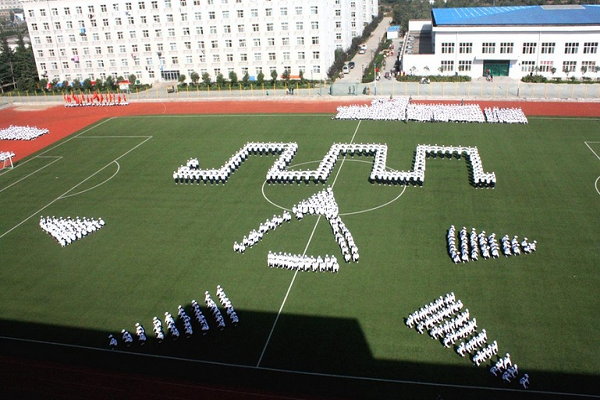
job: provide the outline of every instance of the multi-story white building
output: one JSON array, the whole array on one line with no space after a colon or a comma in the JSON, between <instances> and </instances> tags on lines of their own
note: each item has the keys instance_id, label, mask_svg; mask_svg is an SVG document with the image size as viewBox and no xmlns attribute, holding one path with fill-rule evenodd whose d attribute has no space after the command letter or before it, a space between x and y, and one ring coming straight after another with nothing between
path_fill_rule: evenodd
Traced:
<instances>
[{"instance_id":1,"label":"multi-story white building","mask_svg":"<svg viewBox=\"0 0 600 400\"><path fill-rule=\"evenodd\" d=\"M411 21L409 32L410 43L403 53L403 71L417 75L425 75L441 73L447 75L456 73L477 78L483 76L488 70L492 76L507 76L517 79L530 74L541 74L547 77L596 77L595 67L600 64L598 49L600 38L600 5L569 5L565 6L530 6L433 9L431 21Z\"/></svg>"},{"instance_id":2,"label":"multi-story white building","mask_svg":"<svg viewBox=\"0 0 600 400\"><path fill-rule=\"evenodd\" d=\"M235 72L240 80L247 72L252 81L261 71L268 79L274 69L280 76L286 70L296 77L302 70L306 79L325 79L328 68L333 64L335 49L348 49L354 36L360 36L364 28L378 12L378 0L309 0L298 2L281 0L22 0L25 15L40 77L62 81L80 80L135 75L143 84L163 80L176 80L183 73L189 78L191 72L208 73L213 81L219 73L229 80L229 72Z\"/></svg>"},{"instance_id":3,"label":"multi-story white building","mask_svg":"<svg viewBox=\"0 0 600 400\"><path fill-rule=\"evenodd\" d=\"M8 10L21 9L22 7L21 0L0 0L0 10Z\"/></svg>"}]
</instances>

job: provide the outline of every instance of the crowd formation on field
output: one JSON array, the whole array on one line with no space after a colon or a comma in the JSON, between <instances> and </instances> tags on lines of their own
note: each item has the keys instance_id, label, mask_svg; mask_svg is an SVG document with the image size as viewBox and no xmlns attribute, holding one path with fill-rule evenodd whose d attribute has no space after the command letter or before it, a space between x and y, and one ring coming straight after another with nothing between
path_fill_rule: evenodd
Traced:
<instances>
[{"instance_id":1,"label":"crowd formation on field","mask_svg":"<svg viewBox=\"0 0 600 400\"><path fill-rule=\"evenodd\" d=\"M498 354L498 343L494 341L488 344L487 331L483 329L477 333L477 322L475 318L470 318L469 310L462 311L463 305L462 300L457 300L452 291L424 305L410 314L405 319L405 323L410 329L416 329L421 335L427 330L431 339L440 341L444 347L449 348L453 346L458 355L462 357L468 356L477 367L489 361L491 365L490 373L495 376L499 376L507 383L518 377L518 366L513 364L508 353L494 363L491 359ZM529 387L529 376L525 373L519 382L525 389Z\"/></svg>"},{"instance_id":2,"label":"crowd formation on field","mask_svg":"<svg viewBox=\"0 0 600 400\"><path fill-rule=\"evenodd\" d=\"M341 120L388 120L430 122L451 122L502 123L527 123L527 119L521 108L486 108L484 113L478 104L466 104L462 101L458 104L427 104L413 103L409 97L389 98L391 99L381 98L374 99L369 105L354 105L337 107L337 112L334 118Z\"/></svg>"},{"instance_id":3,"label":"crowd formation on field","mask_svg":"<svg viewBox=\"0 0 600 400\"><path fill-rule=\"evenodd\" d=\"M105 221L101 218L98 219L82 217L81 219L78 215L75 219L69 217L65 218L61 217L46 217L40 216L39 226L44 231L54 238L62 247L69 245L77 240L89 235L105 226Z\"/></svg>"},{"instance_id":4,"label":"crowd formation on field","mask_svg":"<svg viewBox=\"0 0 600 400\"><path fill-rule=\"evenodd\" d=\"M124 93L112 94L114 93L102 94L94 93L92 94L65 94L63 97L65 107L73 107L96 106L121 106L130 105Z\"/></svg>"},{"instance_id":5,"label":"crowd formation on field","mask_svg":"<svg viewBox=\"0 0 600 400\"><path fill-rule=\"evenodd\" d=\"M340 217L338 204L335 200L332 189L329 187L292 206L292 215L286 209L281 216L275 215L259 225L258 229L254 229L244 236L240 243L234 242L233 248L235 252L244 253L246 249L252 247L262 239L264 235L280 226L285 222L290 222L293 214L297 220L302 220L305 215L313 215L324 216L330 225L345 262L358 262L359 258L358 248L350 231ZM304 255L269 251L266 264L271 268L280 268L292 270L319 272L330 272L337 273L339 269L339 264L336 257L332 255L320 256Z\"/></svg>"},{"instance_id":6,"label":"crowd formation on field","mask_svg":"<svg viewBox=\"0 0 600 400\"><path fill-rule=\"evenodd\" d=\"M505 108L494 107L490 108L484 108L484 111L487 122L492 123L508 123L527 124L528 120L520 108Z\"/></svg>"},{"instance_id":7,"label":"crowd formation on field","mask_svg":"<svg viewBox=\"0 0 600 400\"><path fill-rule=\"evenodd\" d=\"M164 312L164 320L167 330L165 331L161 319L155 316L152 321L153 329L157 343L162 343L167 336L175 340L179 339L181 335L180 328L188 339L194 334L194 324L192 319L186 312L185 308L180 304L178 307L178 321L168 312ZM223 288L218 284L216 293L221 305L225 310L231 325L237 326L239 322L239 318L235 310L231 301L227 296ZM225 329L226 323L219 307L212 298L209 292L205 291L205 302L206 306L212 315L216 325L219 330ZM195 319L195 323L204 336L210 331L210 326L199 305L196 300L192 300L191 306ZM140 345L144 345L147 341L145 329L140 323L135 323L135 337ZM126 329L121 330L121 341L126 347L130 347L134 342L134 336ZM119 343L115 335L108 335L109 341L109 347L113 349L118 347Z\"/></svg>"},{"instance_id":8,"label":"crowd formation on field","mask_svg":"<svg viewBox=\"0 0 600 400\"><path fill-rule=\"evenodd\" d=\"M521 242L516 235L512 239L507 235L503 236L499 241L495 233L487 235L485 231L478 233L474 227L469 233L465 226L460 230L458 235L460 250L458 248L456 240L456 228L452 224L447 233L448 253L455 264L473 261L477 261L480 255L483 259L498 258L501 254L507 257L514 255L527 254L534 252L537 248L537 240L530 241L526 236Z\"/></svg>"},{"instance_id":9,"label":"crowd formation on field","mask_svg":"<svg viewBox=\"0 0 600 400\"><path fill-rule=\"evenodd\" d=\"M0 140L32 140L36 138L45 134L49 133L49 130L45 128L40 128L33 126L18 126L10 125L9 127L0 130Z\"/></svg>"},{"instance_id":10,"label":"crowd formation on field","mask_svg":"<svg viewBox=\"0 0 600 400\"><path fill-rule=\"evenodd\" d=\"M387 167L387 145L375 143L334 143L319 164L316 170L287 170L298 149L297 143L247 143L220 168L216 169L200 169L198 158L190 158L185 165L180 166L173 174L174 184L199 184L200 182L214 184L225 183L233 172L235 172L250 155L274 155L280 153L280 156L269 170L266 179L267 183L326 183L340 156L366 156L374 158L372 168L368 179L372 183L396 185L407 185L422 186L425 174L426 158L434 158L459 159L464 156L470 165L471 175L471 183L477 188L483 187L494 188L496 183L496 177L493 172L489 173L484 172L481 159L477 147L426 145L417 145L412 171L400 171L392 170Z\"/></svg>"}]
</instances>

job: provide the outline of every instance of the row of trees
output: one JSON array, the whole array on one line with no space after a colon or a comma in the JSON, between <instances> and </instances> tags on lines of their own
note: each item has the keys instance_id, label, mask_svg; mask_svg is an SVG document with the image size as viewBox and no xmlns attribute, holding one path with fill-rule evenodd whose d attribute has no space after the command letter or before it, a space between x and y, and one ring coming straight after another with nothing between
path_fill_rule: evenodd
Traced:
<instances>
[{"instance_id":1,"label":"row of trees","mask_svg":"<svg viewBox=\"0 0 600 400\"><path fill-rule=\"evenodd\" d=\"M244 86L249 86L250 82L250 77L247 71L240 80L237 73L235 71L231 71L228 76L228 80L221 72L217 75L214 81L209 73L203 73L201 77L197 72L191 72L189 78L192 86L198 86L201 84L205 86L210 86L215 81L217 85L222 86L229 84L235 85L240 84ZM292 81L290 72L286 69L281 76L286 85L289 85ZM266 82L264 73L260 72L253 83L260 85ZM272 70L270 74L270 84L276 84L278 78L278 74L276 70ZM186 81L188 78L185 74L180 74L178 80L181 86L187 85ZM304 71L299 71L299 83L303 85L307 82L304 77Z\"/></svg>"},{"instance_id":2,"label":"row of trees","mask_svg":"<svg viewBox=\"0 0 600 400\"><path fill-rule=\"evenodd\" d=\"M0 90L2 94L7 90L18 89L24 91L35 90L38 84L37 79L38 75L33 51L31 46L26 46L22 34L19 33L17 39L17 45L14 51L9 47L7 34L0 34Z\"/></svg>"},{"instance_id":3,"label":"row of trees","mask_svg":"<svg viewBox=\"0 0 600 400\"><path fill-rule=\"evenodd\" d=\"M118 82L124 81L125 77L119 76L116 79L109 75L103 82L101 79L92 80L88 78L82 81L75 79L70 82L65 81L60 83L58 80L49 81L45 79L40 79L40 86L45 89L50 82L50 91L72 91L76 92L81 91L86 92L93 91L97 91L101 92L106 91L112 92L117 90L118 86ZM137 76L134 74L127 76L130 83L136 82Z\"/></svg>"}]
</instances>

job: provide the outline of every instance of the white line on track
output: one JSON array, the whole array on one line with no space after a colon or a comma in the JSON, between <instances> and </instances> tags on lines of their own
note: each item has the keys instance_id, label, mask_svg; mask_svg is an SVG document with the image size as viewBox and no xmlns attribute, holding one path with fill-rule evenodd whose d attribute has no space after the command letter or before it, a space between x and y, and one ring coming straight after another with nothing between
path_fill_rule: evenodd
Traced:
<instances>
[{"instance_id":1,"label":"white line on track","mask_svg":"<svg viewBox=\"0 0 600 400\"><path fill-rule=\"evenodd\" d=\"M425 386L456 388L460 389L475 390L481 390L497 392L507 392L545 395L563 397L563 396L572 397L600 399L600 395L592 394L561 392L544 391L540 390L527 390L508 388L463 385L418 381L403 380L399 379L377 378L352 375L334 374L282 369L212 361L151 354L139 353L86 346L29 339L0 336L1 340L40 344L54 346L87 350L106 353L117 353L125 355L166 360L171 360L201 364L222 366L236 368L267 371L300 375L353 380L390 383Z\"/></svg>"},{"instance_id":2,"label":"white line on track","mask_svg":"<svg viewBox=\"0 0 600 400\"><path fill-rule=\"evenodd\" d=\"M153 137L149 135L144 141L138 144L124 153L120 156L113 160L109 163L86 178L46 205L29 216L7 231L0 235L0 239L2 238L23 224L35 216L39 215L39 213L57 201L66 197L71 192L78 187L105 169L125 156L145 143Z\"/></svg>"},{"instance_id":3,"label":"white line on track","mask_svg":"<svg viewBox=\"0 0 600 400\"><path fill-rule=\"evenodd\" d=\"M296 270L291 281L285 296L279 309L272 327L260 356L256 365L256 367L260 367L263 358L269 344L271 338L276 326L282 311L286 303L289 294L297 276L299 270ZM302 255L304 256L311 242L317 227L321 219L321 215L319 215L306 245L304 251ZM332 184L331 183L331 188L333 189L344 163L346 156L344 156ZM361 123L361 121L359 121L357 126L351 139L350 143L353 143Z\"/></svg>"},{"instance_id":4,"label":"white line on track","mask_svg":"<svg viewBox=\"0 0 600 400\"><path fill-rule=\"evenodd\" d=\"M54 158L54 160L40 168L27 175L7 186L1 189L0 188L0 193L9 188L17 184L31 176L42 170L63 158L62 156L52 156L54 157L46 156L39 156L33 158Z\"/></svg>"}]
</instances>

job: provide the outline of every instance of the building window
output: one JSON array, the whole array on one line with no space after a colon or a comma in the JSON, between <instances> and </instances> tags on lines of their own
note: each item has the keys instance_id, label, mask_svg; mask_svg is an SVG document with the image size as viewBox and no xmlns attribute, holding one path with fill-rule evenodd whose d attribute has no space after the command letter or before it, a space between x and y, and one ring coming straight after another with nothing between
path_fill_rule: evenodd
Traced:
<instances>
[{"instance_id":1,"label":"building window","mask_svg":"<svg viewBox=\"0 0 600 400\"><path fill-rule=\"evenodd\" d=\"M130 31L130 37L131 39L135 39L136 37L136 31Z\"/></svg>"},{"instance_id":2,"label":"building window","mask_svg":"<svg viewBox=\"0 0 600 400\"><path fill-rule=\"evenodd\" d=\"M166 18L167 22L174 22L174 19L172 14L166 14Z\"/></svg>"},{"instance_id":3,"label":"building window","mask_svg":"<svg viewBox=\"0 0 600 400\"><path fill-rule=\"evenodd\" d=\"M268 57L269 61L276 61L276 53L272 52L270 52L269 54L268 52Z\"/></svg>"},{"instance_id":4,"label":"building window","mask_svg":"<svg viewBox=\"0 0 600 400\"><path fill-rule=\"evenodd\" d=\"M254 60L257 61L262 61L262 54L260 53L254 53Z\"/></svg>"},{"instance_id":5,"label":"building window","mask_svg":"<svg viewBox=\"0 0 600 400\"><path fill-rule=\"evenodd\" d=\"M459 44L459 52L462 54L468 54L472 53L473 43L465 42L463 42Z\"/></svg>"},{"instance_id":6,"label":"building window","mask_svg":"<svg viewBox=\"0 0 600 400\"><path fill-rule=\"evenodd\" d=\"M158 1L154 0L152 1L151 2L151 8L154 9L158 9Z\"/></svg>"},{"instance_id":7,"label":"building window","mask_svg":"<svg viewBox=\"0 0 600 400\"><path fill-rule=\"evenodd\" d=\"M228 39L226 40L225 41L225 47L227 48L231 48L232 46L232 40Z\"/></svg>"},{"instance_id":8,"label":"building window","mask_svg":"<svg viewBox=\"0 0 600 400\"><path fill-rule=\"evenodd\" d=\"M486 42L482 44L482 53L487 54L491 54L495 53L495 43L490 42Z\"/></svg>"},{"instance_id":9,"label":"building window","mask_svg":"<svg viewBox=\"0 0 600 400\"><path fill-rule=\"evenodd\" d=\"M196 35L203 35L203 27L201 26L197 26L196 29Z\"/></svg>"},{"instance_id":10,"label":"building window","mask_svg":"<svg viewBox=\"0 0 600 400\"><path fill-rule=\"evenodd\" d=\"M188 27L184 27L183 30L183 35L185 36L189 36L190 34L190 28Z\"/></svg>"},{"instance_id":11,"label":"building window","mask_svg":"<svg viewBox=\"0 0 600 400\"><path fill-rule=\"evenodd\" d=\"M216 40L212 40L211 43L211 48L215 49L218 48L218 41Z\"/></svg>"},{"instance_id":12,"label":"building window","mask_svg":"<svg viewBox=\"0 0 600 400\"><path fill-rule=\"evenodd\" d=\"M253 25L252 23L252 31L255 32L259 32L259 24L254 23Z\"/></svg>"},{"instance_id":13,"label":"building window","mask_svg":"<svg viewBox=\"0 0 600 400\"><path fill-rule=\"evenodd\" d=\"M213 54L213 62L220 62L220 55L218 54Z\"/></svg>"},{"instance_id":14,"label":"building window","mask_svg":"<svg viewBox=\"0 0 600 400\"><path fill-rule=\"evenodd\" d=\"M147 30L143 30L142 32L142 36L145 38L149 38L149 31Z\"/></svg>"},{"instance_id":15,"label":"building window","mask_svg":"<svg viewBox=\"0 0 600 400\"><path fill-rule=\"evenodd\" d=\"M267 41L267 45L270 46L274 46L275 44L275 39L273 38L268 38Z\"/></svg>"},{"instance_id":16,"label":"building window","mask_svg":"<svg viewBox=\"0 0 600 400\"><path fill-rule=\"evenodd\" d=\"M132 10L132 3L128 2L124 4L126 5L125 6L126 10Z\"/></svg>"},{"instance_id":17,"label":"building window","mask_svg":"<svg viewBox=\"0 0 600 400\"><path fill-rule=\"evenodd\" d=\"M119 52L122 53L126 53L126 46L124 45L120 45L119 48Z\"/></svg>"},{"instance_id":18,"label":"building window","mask_svg":"<svg viewBox=\"0 0 600 400\"><path fill-rule=\"evenodd\" d=\"M551 71L553 67L553 61L541 61L539 67L539 71L542 72L551 72Z\"/></svg>"},{"instance_id":19,"label":"building window","mask_svg":"<svg viewBox=\"0 0 600 400\"><path fill-rule=\"evenodd\" d=\"M305 52L298 52L298 60L305 60Z\"/></svg>"},{"instance_id":20,"label":"building window","mask_svg":"<svg viewBox=\"0 0 600 400\"><path fill-rule=\"evenodd\" d=\"M184 42L184 45L185 49L191 50L191 42L187 41L189 42Z\"/></svg>"},{"instance_id":21,"label":"building window","mask_svg":"<svg viewBox=\"0 0 600 400\"><path fill-rule=\"evenodd\" d=\"M565 54L575 54L579 51L578 50L579 43L573 42L571 43L565 43Z\"/></svg>"},{"instance_id":22,"label":"building window","mask_svg":"<svg viewBox=\"0 0 600 400\"><path fill-rule=\"evenodd\" d=\"M563 67L562 71L566 73L575 72L576 68L576 61L563 61Z\"/></svg>"},{"instance_id":23,"label":"building window","mask_svg":"<svg viewBox=\"0 0 600 400\"><path fill-rule=\"evenodd\" d=\"M151 44L148 43L143 46L145 46L145 50L146 52L150 52L152 51Z\"/></svg>"},{"instance_id":24,"label":"building window","mask_svg":"<svg viewBox=\"0 0 600 400\"><path fill-rule=\"evenodd\" d=\"M304 45L305 41L304 43L304 37L297 37L297 45Z\"/></svg>"},{"instance_id":25,"label":"building window","mask_svg":"<svg viewBox=\"0 0 600 400\"><path fill-rule=\"evenodd\" d=\"M282 40L282 45L284 46L288 46L289 44L289 37L283 37Z\"/></svg>"},{"instance_id":26,"label":"building window","mask_svg":"<svg viewBox=\"0 0 600 400\"><path fill-rule=\"evenodd\" d=\"M168 28L168 37L175 37L175 29L173 28Z\"/></svg>"},{"instance_id":27,"label":"building window","mask_svg":"<svg viewBox=\"0 0 600 400\"><path fill-rule=\"evenodd\" d=\"M541 45L541 53L544 54L554 54L555 52L555 43L547 42L543 42Z\"/></svg>"},{"instance_id":28,"label":"building window","mask_svg":"<svg viewBox=\"0 0 600 400\"><path fill-rule=\"evenodd\" d=\"M239 25L238 26L238 33L244 33L245 31L245 25L241 24Z\"/></svg>"},{"instance_id":29,"label":"building window","mask_svg":"<svg viewBox=\"0 0 600 400\"><path fill-rule=\"evenodd\" d=\"M195 12L194 17L194 18L196 21L200 21L201 19L201 12Z\"/></svg>"},{"instance_id":30,"label":"building window","mask_svg":"<svg viewBox=\"0 0 600 400\"><path fill-rule=\"evenodd\" d=\"M288 30L289 26L288 22L282 22L281 25L281 30L286 31Z\"/></svg>"},{"instance_id":31,"label":"building window","mask_svg":"<svg viewBox=\"0 0 600 400\"><path fill-rule=\"evenodd\" d=\"M231 16L230 15L228 10L224 10L223 9L222 14L223 19L227 19Z\"/></svg>"},{"instance_id":32,"label":"building window","mask_svg":"<svg viewBox=\"0 0 600 400\"><path fill-rule=\"evenodd\" d=\"M523 54L533 54L537 51L536 50L537 43L533 42L527 42L523 43Z\"/></svg>"},{"instance_id":33,"label":"building window","mask_svg":"<svg viewBox=\"0 0 600 400\"><path fill-rule=\"evenodd\" d=\"M240 56L241 61L246 61L248 60L247 53L241 53Z\"/></svg>"},{"instance_id":34,"label":"building window","mask_svg":"<svg viewBox=\"0 0 600 400\"><path fill-rule=\"evenodd\" d=\"M66 21L66 28L68 29L72 29L73 27L73 22L71 21Z\"/></svg>"},{"instance_id":35,"label":"building window","mask_svg":"<svg viewBox=\"0 0 600 400\"><path fill-rule=\"evenodd\" d=\"M239 18L243 18L244 16L244 10L237 10L237 17Z\"/></svg>"},{"instance_id":36,"label":"building window","mask_svg":"<svg viewBox=\"0 0 600 400\"><path fill-rule=\"evenodd\" d=\"M145 3L143 2L138 2L138 8L141 10L145 9Z\"/></svg>"},{"instance_id":37,"label":"building window","mask_svg":"<svg viewBox=\"0 0 600 400\"><path fill-rule=\"evenodd\" d=\"M266 28L267 26L267 31L274 31L274 24L272 23L267 23Z\"/></svg>"},{"instance_id":38,"label":"building window","mask_svg":"<svg viewBox=\"0 0 600 400\"><path fill-rule=\"evenodd\" d=\"M239 39L239 47L246 47L246 39Z\"/></svg>"},{"instance_id":39,"label":"building window","mask_svg":"<svg viewBox=\"0 0 600 400\"><path fill-rule=\"evenodd\" d=\"M253 41L253 46L256 47L260 46L261 45L260 38L254 38Z\"/></svg>"},{"instance_id":40,"label":"building window","mask_svg":"<svg viewBox=\"0 0 600 400\"><path fill-rule=\"evenodd\" d=\"M508 42L502 42L504 43L500 43L500 53L505 54L512 54L514 50L514 43Z\"/></svg>"},{"instance_id":41,"label":"building window","mask_svg":"<svg viewBox=\"0 0 600 400\"><path fill-rule=\"evenodd\" d=\"M178 65L178 58L177 56L173 56L171 60L172 64L174 65Z\"/></svg>"},{"instance_id":42,"label":"building window","mask_svg":"<svg viewBox=\"0 0 600 400\"><path fill-rule=\"evenodd\" d=\"M303 30L303 22L299 21L297 22L296 23L296 30Z\"/></svg>"},{"instance_id":43,"label":"building window","mask_svg":"<svg viewBox=\"0 0 600 400\"><path fill-rule=\"evenodd\" d=\"M596 54L598 49L598 42L585 42L584 44L584 48L583 50L584 54Z\"/></svg>"},{"instance_id":44,"label":"building window","mask_svg":"<svg viewBox=\"0 0 600 400\"><path fill-rule=\"evenodd\" d=\"M227 53L226 58L228 62L232 62L234 61L233 58L233 54L228 54Z\"/></svg>"},{"instance_id":45,"label":"building window","mask_svg":"<svg viewBox=\"0 0 600 400\"><path fill-rule=\"evenodd\" d=\"M442 60L441 63L441 72L452 72L454 69L454 61L452 60Z\"/></svg>"},{"instance_id":46,"label":"building window","mask_svg":"<svg viewBox=\"0 0 600 400\"><path fill-rule=\"evenodd\" d=\"M454 43L442 43L442 48L441 46L442 52L442 54L450 54L454 53Z\"/></svg>"},{"instance_id":47,"label":"building window","mask_svg":"<svg viewBox=\"0 0 600 400\"><path fill-rule=\"evenodd\" d=\"M283 52L283 60L290 60L290 52Z\"/></svg>"},{"instance_id":48,"label":"building window","mask_svg":"<svg viewBox=\"0 0 600 400\"><path fill-rule=\"evenodd\" d=\"M320 59L320 52L318 51L313 51L313 59L316 60Z\"/></svg>"},{"instance_id":49,"label":"building window","mask_svg":"<svg viewBox=\"0 0 600 400\"><path fill-rule=\"evenodd\" d=\"M521 61L521 71L524 72L533 72L535 69L535 61Z\"/></svg>"},{"instance_id":50,"label":"building window","mask_svg":"<svg viewBox=\"0 0 600 400\"><path fill-rule=\"evenodd\" d=\"M312 44L319 44L319 37L317 36L313 37L312 38Z\"/></svg>"},{"instance_id":51,"label":"building window","mask_svg":"<svg viewBox=\"0 0 600 400\"><path fill-rule=\"evenodd\" d=\"M287 7L281 7L280 10L280 15L285 16L288 14L287 9Z\"/></svg>"},{"instance_id":52,"label":"building window","mask_svg":"<svg viewBox=\"0 0 600 400\"><path fill-rule=\"evenodd\" d=\"M224 33L231 33L231 26L229 25L225 25L224 28Z\"/></svg>"},{"instance_id":53,"label":"building window","mask_svg":"<svg viewBox=\"0 0 600 400\"><path fill-rule=\"evenodd\" d=\"M209 15L209 19L212 20L216 19L216 15L214 11L211 11L207 14Z\"/></svg>"},{"instance_id":54,"label":"building window","mask_svg":"<svg viewBox=\"0 0 600 400\"><path fill-rule=\"evenodd\" d=\"M251 9L251 17L255 18L258 17L258 9Z\"/></svg>"},{"instance_id":55,"label":"building window","mask_svg":"<svg viewBox=\"0 0 600 400\"><path fill-rule=\"evenodd\" d=\"M297 6L296 5L295 10L296 15L302 15L302 8L301 6Z\"/></svg>"},{"instance_id":56,"label":"building window","mask_svg":"<svg viewBox=\"0 0 600 400\"><path fill-rule=\"evenodd\" d=\"M272 16L272 8L266 8L265 11L265 15L268 16Z\"/></svg>"},{"instance_id":57,"label":"building window","mask_svg":"<svg viewBox=\"0 0 600 400\"><path fill-rule=\"evenodd\" d=\"M594 61L582 61L582 71L583 73L588 72L595 72L596 62Z\"/></svg>"},{"instance_id":58,"label":"building window","mask_svg":"<svg viewBox=\"0 0 600 400\"><path fill-rule=\"evenodd\" d=\"M320 29L319 28L319 26L318 21L311 21L311 29L316 30Z\"/></svg>"}]
</instances>

